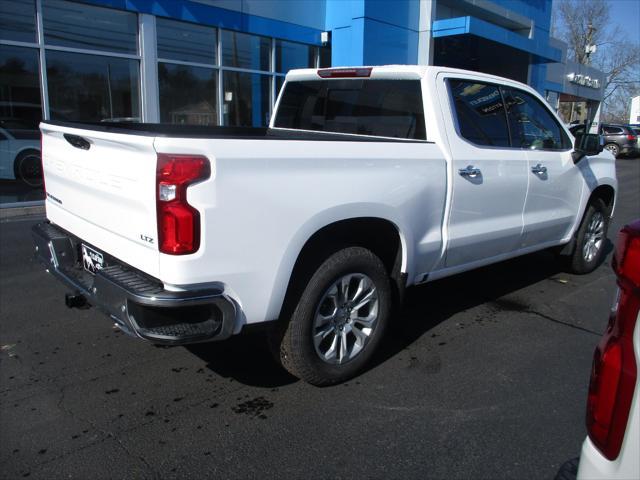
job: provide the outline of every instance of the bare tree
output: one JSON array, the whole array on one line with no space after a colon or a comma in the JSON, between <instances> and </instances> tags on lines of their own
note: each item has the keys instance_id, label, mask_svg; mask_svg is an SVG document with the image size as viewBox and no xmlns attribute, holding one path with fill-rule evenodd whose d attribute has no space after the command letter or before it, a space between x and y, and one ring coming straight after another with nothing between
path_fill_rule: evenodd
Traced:
<instances>
[{"instance_id":1,"label":"bare tree","mask_svg":"<svg viewBox=\"0 0 640 480\"><path fill-rule=\"evenodd\" d=\"M603 107L605 115L611 110L618 110L621 103L628 102L632 90L640 86L640 47L627 39L625 34L619 27L611 28L609 7L604 0L555 0L553 12L553 34L568 43L568 58L580 64L592 65L605 73ZM630 22L638 19L629 19Z\"/></svg>"}]
</instances>

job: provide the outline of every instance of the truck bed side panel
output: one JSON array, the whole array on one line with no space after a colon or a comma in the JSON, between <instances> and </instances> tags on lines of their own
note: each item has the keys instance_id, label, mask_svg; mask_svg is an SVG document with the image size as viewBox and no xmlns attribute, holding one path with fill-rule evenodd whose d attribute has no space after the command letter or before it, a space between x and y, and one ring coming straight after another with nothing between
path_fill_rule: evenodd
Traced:
<instances>
[{"instance_id":1,"label":"truck bed side panel","mask_svg":"<svg viewBox=\"0 0 640 480\"><path fill-rule=\"evenodd\" d=\"M157 152L203 154L212 160L212 179L189 188L189 202L201 211L203 222L202 248L196 254L183 257L160 256L161 278L170 284L183 285L215 280L222 282L235 293L250 323L277 318L294 263L304 243L319 229L333 222L354 217L381 217L395 224L403 237L406 270L411 281L415 272L428 271L441 256L441 227L446 186L446 170L442 152L436 144L424 142L335 142L285 141L185 140L157 137L155 144Z\"/></svg>"}]
</instances>

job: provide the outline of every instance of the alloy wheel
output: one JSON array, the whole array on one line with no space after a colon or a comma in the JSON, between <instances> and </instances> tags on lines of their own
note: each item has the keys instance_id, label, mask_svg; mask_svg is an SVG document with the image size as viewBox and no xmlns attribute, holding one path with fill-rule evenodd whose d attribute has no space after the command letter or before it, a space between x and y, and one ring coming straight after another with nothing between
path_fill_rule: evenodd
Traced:
<instances>
[{"instance_id":1,"label":"alloy wheel","mask_svg":"<svg viewBox=\"0 0 640 480\"><path fill-rule=\"evenodd\" d=\"M583 257L585 261L590 262L596 257L602 246L604 239L604 230L605 220L603 214L597 211L590 219L585 235L585 239L583 247Z\"/></svg>"},{"instance_id":2,"label":"alloy wheel","mask_svg":"<svg viewBox=\"0 0 640 480\"><path fill-rule=\"evenodd\" d=\"M353 273L342 276L332 284L322 296L317 308L313 323L312 332L315 351L323 362L334 364L342 364L354 358L360 354L369 341L377 324L379 308L379 297L375 284L367 275L359 273Z\"/></svg>"}]
</instances>

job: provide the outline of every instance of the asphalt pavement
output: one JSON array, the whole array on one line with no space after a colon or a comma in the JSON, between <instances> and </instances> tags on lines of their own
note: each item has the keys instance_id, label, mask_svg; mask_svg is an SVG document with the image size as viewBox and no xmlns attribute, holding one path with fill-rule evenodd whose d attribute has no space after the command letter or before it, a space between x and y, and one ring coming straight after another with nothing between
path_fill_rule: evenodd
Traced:
<instances>
[{"instance_id":1,"label":"asphalt pavement","mask_svg":"<svg viewBox=\"0 0 640 480\"><path fill-rule=\"evenodd\" d=\"M188 347L159 348L121 334L97 309L69 310L64 305L65 288L32 259L29 228L39 217L5 219L0 225L0 478L85 479L120 478L318 478L551 479L566 460L577 457L586 432L584 425L585 405L593 350L605 328L615 287L609 259L617 229L640 215L640 158L617 160L620 187L617 210L610 229L607 260L592 274L580 277L564 273L549 252L542 252L408 290L407 302L374 365L360 377L339 386L314 388L288 375L273 362L261 335L244 335L225 342Z\"/></svg>"}]
</instances>

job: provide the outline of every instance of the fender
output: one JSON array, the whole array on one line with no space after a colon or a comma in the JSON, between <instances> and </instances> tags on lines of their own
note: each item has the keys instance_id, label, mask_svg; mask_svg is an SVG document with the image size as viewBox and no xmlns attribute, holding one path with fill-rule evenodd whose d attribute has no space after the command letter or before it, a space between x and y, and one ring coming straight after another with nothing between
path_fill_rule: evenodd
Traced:
<instances>
[{"instance_id":1,"label":"fender","mask_svg":"<svg viewBox=\"0 0 640 480\"><path fill-rule=\"evenodd\" d=\"M408 222L403 221L399 211L384 204L358 203L335 207L319 212L302 225L291 239L281 260L270 297L266 318L277 319L280 314L294 266L304 247L311 237L323 228L334 223L341 221L360 218L377 218L388 221L394 225L398 231L400 238L402 254L401 273L408 274L411 279L415 241Z\"/></svg>"},{"instance_id":2,"label":"fender","mask_svg":"<svg viewBox=\"0 0 640 480\"><path fill-rule=\"evenodd\" d=\"M582 193L578 210L577 215L572 228L568 236L564 239L567 243L561 253L564 254L570 254L573 250L575 234L579 227L592 194L598 187L605 186L610 186L614 191L613 201L610 216L613 216L617 199L617 195L618 183L615 174L615 158L606 150L596 156L585 157L575 165L579 168L585 183Z\"/></svg>"}]
</instances>

